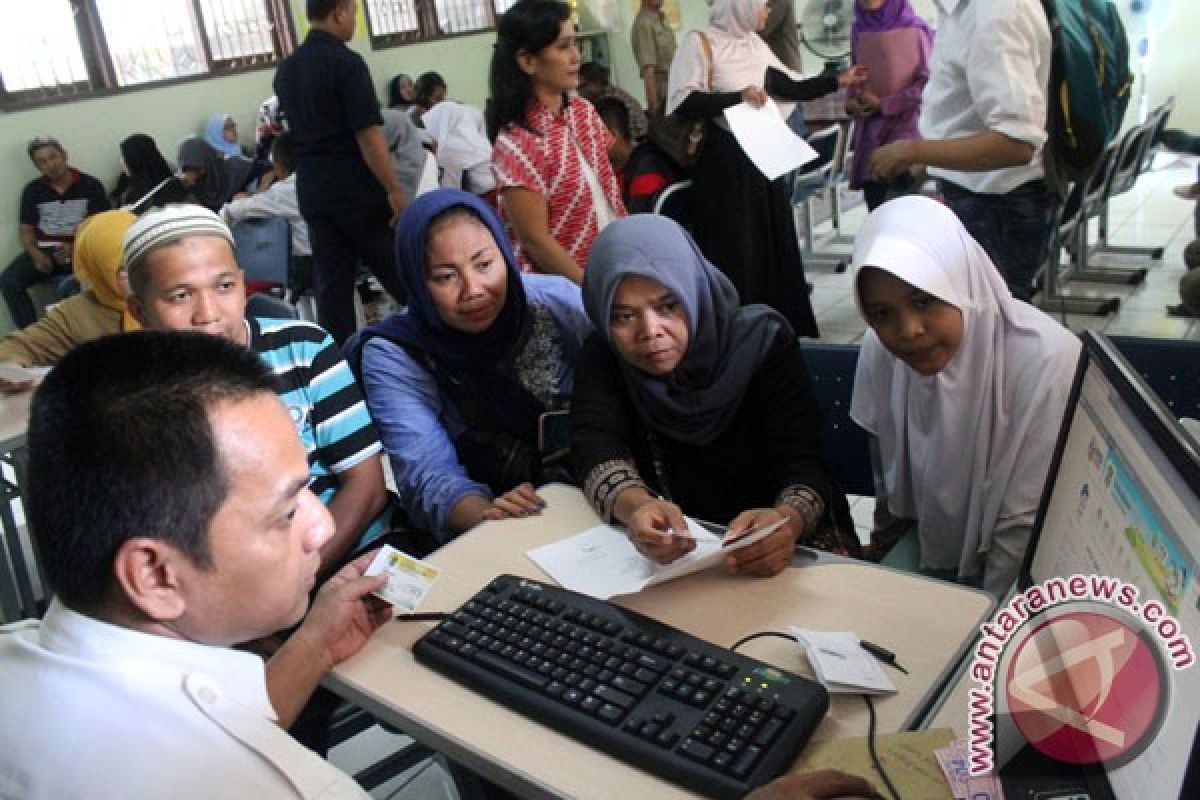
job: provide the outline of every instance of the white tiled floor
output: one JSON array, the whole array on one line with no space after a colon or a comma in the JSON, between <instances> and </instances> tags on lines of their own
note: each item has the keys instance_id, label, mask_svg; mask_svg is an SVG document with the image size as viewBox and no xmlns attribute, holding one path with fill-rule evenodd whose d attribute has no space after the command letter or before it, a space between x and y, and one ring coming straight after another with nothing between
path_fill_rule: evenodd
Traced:
<instances>
[{"instance_id":1,"label":"white tiled floor","mask_svg":"<svg viewBox=\"0 0 1200 800\"><path fill-rule=\"evenodd\" d=\"M1178 282L1185 270L1182 260L1183 247L1195 237L1193 226L1193 203L1174 197L1170 188L1196 180L1196 158L1164 154L1157 157L1154 170L1143 175L1133 189L1113 200L1110 207L1111 245L1165 247L1163 260L1125 259L1132 266L1150 266L1146 281L1138 287L1103 286L1074 283L1067 289L1070 294L1101 294L1121 298L1119 313L1105 317L1066 314L1064 322L1073 331L1091 330L1101 332L1163 338L1200 338L1200 320L1168 318L1164 307L1179 303ZM865 327L852 299L853 276L849 271L839 274L817 269L808 271L807 278L814 286L812 301L824 343L852 343L860 340ZM866 215L865 206L860 204L843 215L843 230L852 235ZM829 229L818 227L818 236Z\"/></svg>"}]
</instances>

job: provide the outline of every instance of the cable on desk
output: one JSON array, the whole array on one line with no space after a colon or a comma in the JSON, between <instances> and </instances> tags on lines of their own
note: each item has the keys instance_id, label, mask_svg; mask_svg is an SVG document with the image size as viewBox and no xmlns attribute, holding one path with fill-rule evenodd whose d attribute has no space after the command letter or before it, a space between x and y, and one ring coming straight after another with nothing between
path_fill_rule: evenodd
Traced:
<instances>
[{"instance_id":1,"label":"cable on desk","mask_svg":"<svg viewBox=\"0 0 1200 800\"><path fill-rule=\"evenodd\" d=\"M451 617L451 613L445 612L420 612L418 613L410 613L397 615L394 620L399 622L422 621L438 621L447 619Z\"/></svg>"},{"instance_id":2,"label":"cable on desk","mask_svg":"<svg viewBox=\"0 0 1200 800\"><path fill-rule=\"evenodd\" d=\"M747 635L736 642L729 649L736 652L742 645L754 640L764 638L778 638L797 643L795 637L790 635L775 631L764 631Z\"/></svg>"},{"instance_id":3,"label":"cable on desk","mask_svg":"<svg viewBox=\"0 0 1200 800\"><path fill-rule=\"evenodd\" d=\"M882 764L876 749L876 730L877 724L876 713L872 699L869 695L861 695L869 710L869 724L867 741L869 753L874 766L879 773L894 800L902 800L901 796ZM767 638L778 638L793 642L797 642L794 636L775 631L762 631L747 635L733 644L729 649L736 651L745 644L756 639Z\"/></svg>"},{"instance_id":4,"label":"cable on desk","mask_svg":"<svg viewBox=\"0 0 1200 800\"><path fill-rule=\"evenodd\" d=\"M876 749L876 713L871 696L863 694L862 698L866 704L869 712L869 725L867 741L869 753L874 766L879 773L892 796L894 800L902 800L901 796L883 766Z\"/></svg>"}]
</instances>

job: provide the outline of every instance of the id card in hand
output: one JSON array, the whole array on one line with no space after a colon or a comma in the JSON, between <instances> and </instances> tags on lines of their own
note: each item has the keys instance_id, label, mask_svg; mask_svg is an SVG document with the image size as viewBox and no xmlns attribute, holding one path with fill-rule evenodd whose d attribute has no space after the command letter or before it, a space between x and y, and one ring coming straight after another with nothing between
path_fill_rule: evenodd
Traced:
<instances>
[{"instance_id":1,"label":"id card in hand","mask_svg":"<svg viewBox=\"0 0 1200 800\"><path fill-rule=\"evenodd\" d=\"M384 545L364 574L370 576L386 573L388 577L387 583L374 594L399 609L409 612L415 611L438 577L439 570L432 565L410 556L388 545Z\"/></svg>"}]
</instances>

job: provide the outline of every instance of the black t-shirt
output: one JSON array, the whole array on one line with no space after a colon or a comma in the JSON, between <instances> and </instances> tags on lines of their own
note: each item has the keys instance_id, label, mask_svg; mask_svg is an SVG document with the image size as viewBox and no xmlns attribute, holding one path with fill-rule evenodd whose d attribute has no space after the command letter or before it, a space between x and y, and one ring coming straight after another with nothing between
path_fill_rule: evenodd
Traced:
<instances>
[{"instance_id":1,"label":"black t-shirt","mask_svg":"<svg viewBox=\"0 0 1200 800\"><path fill-rule=\"evenodd\" d=\"M319 30L312 30L298 49L280 64L274 79L274 88L296 146L298 200L302 214L325 213L386 203L386 194L362 158L355 137L356 133L374 125L382 125L382 116L368 69L363 59L334 36Z\"/></svg>"},{"instance_id":2,"label":"black t-shirt","mask_svg":"<svg viewBox=\"0 0 1200 800\"><path fill-rule=\"evenodd\" d=\"M81 221L87 216L111 209L111 205L103 185L91 176L71 168L72 182L61 195L45 178L39 178L28 183L22 192L19 215L19 223L35 227L38 242L64 244L73 242L76 229Z\"/></svg>"}]
</instances>

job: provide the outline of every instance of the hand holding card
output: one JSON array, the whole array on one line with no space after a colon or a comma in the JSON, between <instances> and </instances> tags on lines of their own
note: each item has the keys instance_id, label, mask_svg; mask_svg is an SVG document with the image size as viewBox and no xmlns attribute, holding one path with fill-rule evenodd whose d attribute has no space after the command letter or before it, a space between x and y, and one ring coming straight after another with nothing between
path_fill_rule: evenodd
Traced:
<instances>
[{"instance_id":1,"label":"hand holding card","mask_svg":"<svg viewBox=\"0 0 1200 800\"><path fill-rule=\"evenodd\" d=\"M415 611L438 577L439 571L436 567L406 554L385 544L364 574L370 576L386 572L388 576L387 582L376 594L395 608L409 612Z\"/></svg>"}]
</instances>

